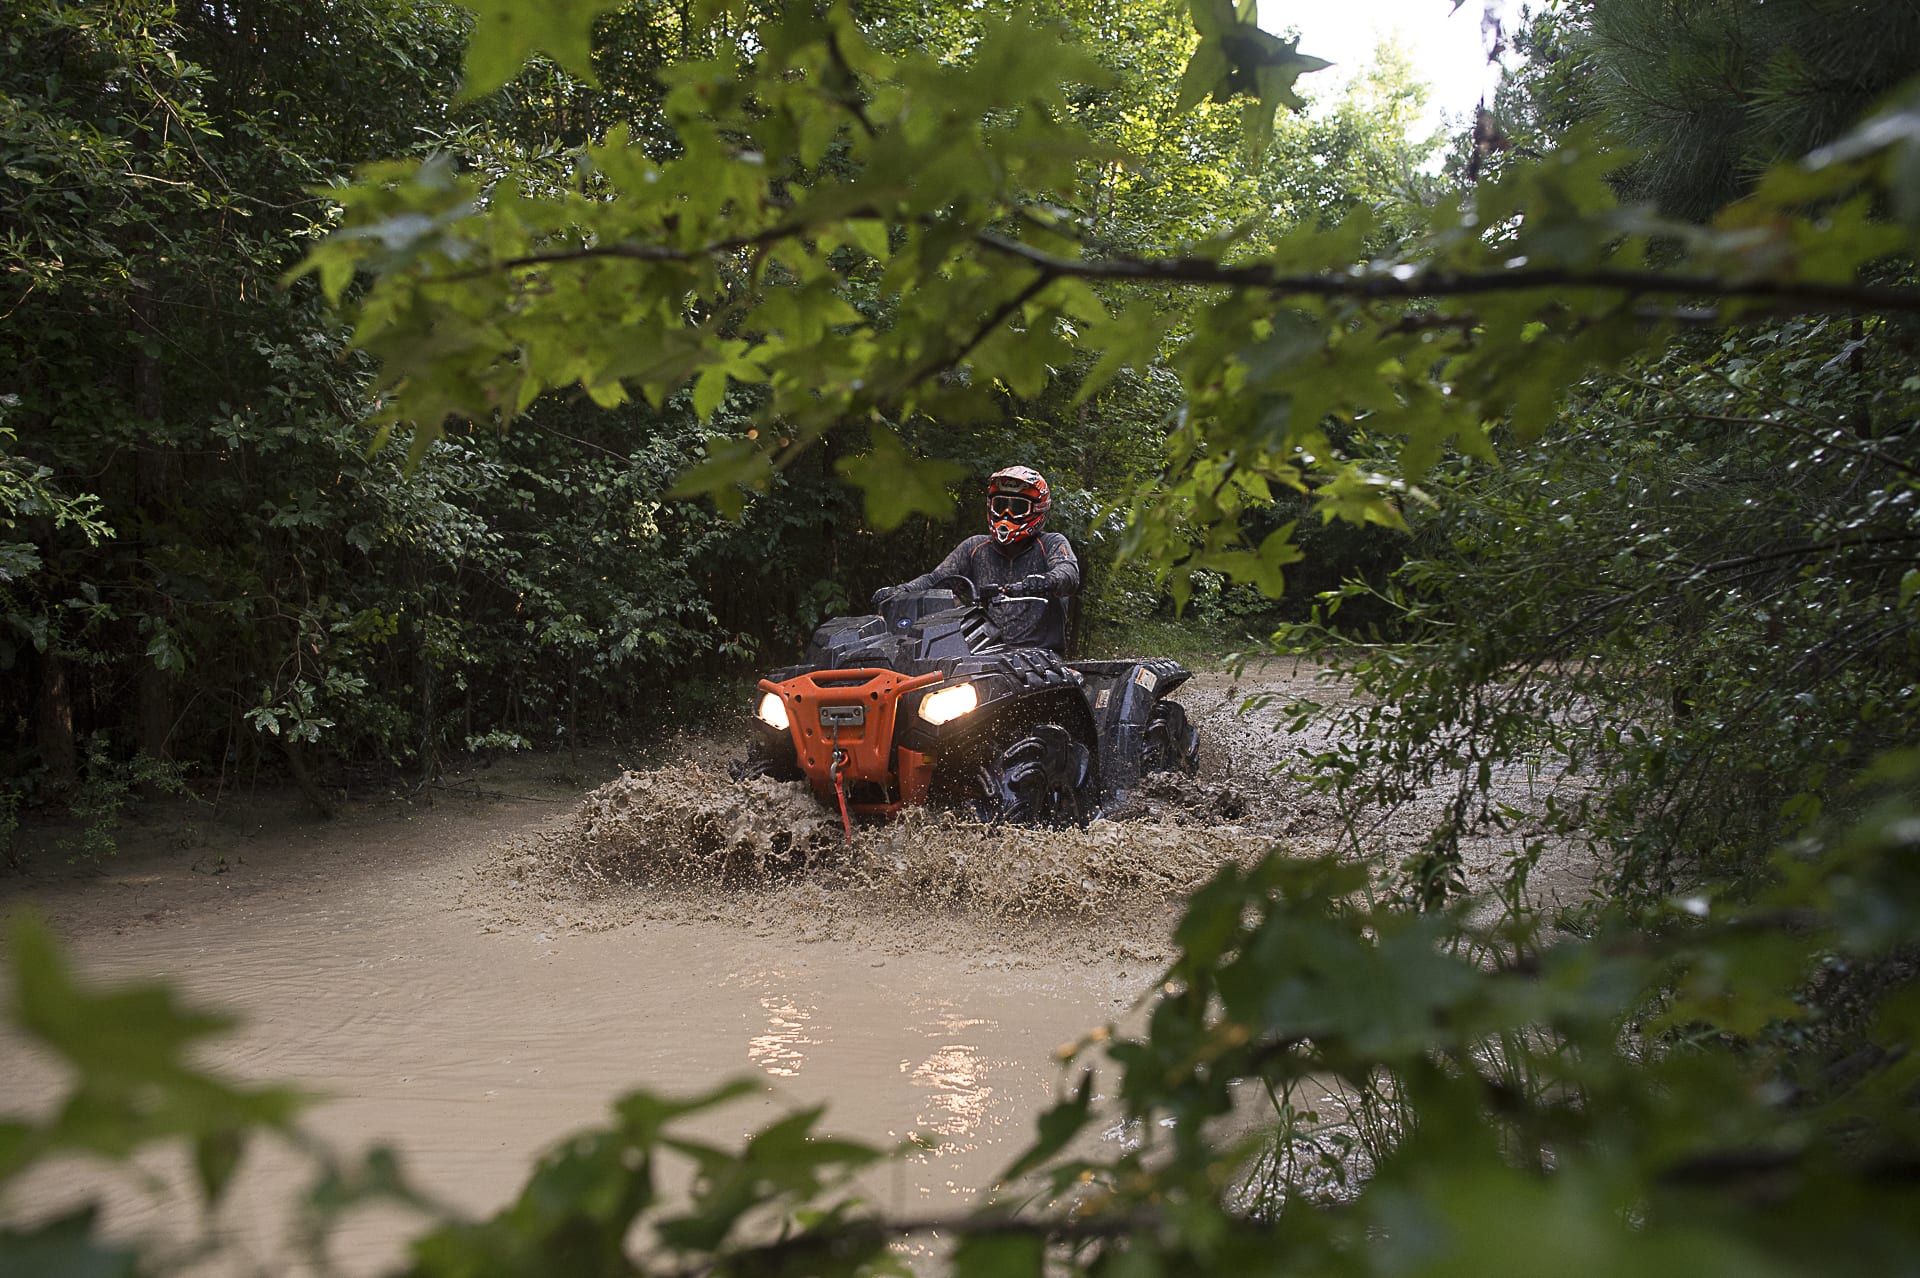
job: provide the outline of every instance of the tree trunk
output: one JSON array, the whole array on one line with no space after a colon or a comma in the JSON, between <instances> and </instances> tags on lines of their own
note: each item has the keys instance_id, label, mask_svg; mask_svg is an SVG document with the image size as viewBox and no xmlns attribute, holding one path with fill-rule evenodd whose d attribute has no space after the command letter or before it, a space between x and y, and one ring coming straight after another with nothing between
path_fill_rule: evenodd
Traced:
<instances>
[{"instance_id":1,"label":"tree trunk","mask_svg":"<svg viewBox=\"0 0 1920 1278\"><path fill-rule=\"evenodd\" d=\"M333 806L310 772L305 759L302 743L288 736L281 736L290 775L318 817L329 820L335 815Z\"/></svg>"},{"instance_id":2,"label":"tree trunk","mask_svg":"<svg viewBox=\"0 0 1920 1278\"><path fill-rule=\"evenodd\" d=\"M77 757L72 695L64 660L49 642L49 650L39 661L39 681L34 707L34 740L40 759L48 767L53 782L60 784L70 781L76 773Z\"/></svg>"},{"instance_id":3,"label":"tree trunk","mask_svg":"<svg viewBox=\"0 0 1920 1278\"><path fill-rule=\"evenodd\" d=\"M428 649L428 635L424 622L420 629L421 636L419 670L421 701L420 780L422 786L432 782L437 776L437 736L435 690L435 667Z\"/></svg>"},{"instance_id":4,"label":"tree trunk","mask_svg":"<svg viewBox=\"0 0 1920 1278\"><path fill-rule=\"evenodd\" d=\"M169 491L169 451L163 439L164 385L160 363L144 346L136 348L133 373L134 407L146 435L136 452L135 501L141 520L134 574L149 578L136 583L142 609L159 627L170 610L170 601L151 578L151 553L154 530L164 525ZM136 749L156 759L166 759L173 718L174 689L172 675L143 654L139 663L136 687L134 735ZM150 292L144 286L134 293L133 306L136 329L142 335L158 332L158 309Z\"/></svg>"},{"instance_id":5,"label":"tree trunk","mask_svg":"<svg viewBox=\"0 0 1920 1278\"><path fill-rule=\"evenodd\" d=\"M578 740L577 697L577 664L574 654L569 650L568 657L568 722L567 726L568 754L570 760L577 758Z\"/></svg>"}]
</instances>

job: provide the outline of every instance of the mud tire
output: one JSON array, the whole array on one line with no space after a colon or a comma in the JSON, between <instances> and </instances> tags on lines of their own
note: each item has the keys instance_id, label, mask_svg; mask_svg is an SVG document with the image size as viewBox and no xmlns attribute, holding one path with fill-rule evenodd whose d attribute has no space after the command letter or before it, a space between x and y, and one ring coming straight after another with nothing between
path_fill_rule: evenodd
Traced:
<instances>
[{"instance_id":1,"label":"mud tire","mask_svg":"<svg viewBox=\"0 0 1920 1278\"><path fill-rule=\"evenodd\" d=\"M1142 773L1177 772L1190 776L1198 772L1198 733L1191 725L1184 707L1177 702L1164 700L1155 704L1145 731L1142 749Z\"/></svg>"},{"instance_id":2,"label":"mud tire","mask_svg":"<svg viewBox=\"0 0 1920 1278\"><path fill-rule=\"evenodd\" d=\"M997 759L981 769L983 797L980 804L982 819L997 823L1050 825L1083 824L1094 814L1091 753L1087 746L1061 725L1042 722L1004 748Z\"/></svg>"}]
</instances>

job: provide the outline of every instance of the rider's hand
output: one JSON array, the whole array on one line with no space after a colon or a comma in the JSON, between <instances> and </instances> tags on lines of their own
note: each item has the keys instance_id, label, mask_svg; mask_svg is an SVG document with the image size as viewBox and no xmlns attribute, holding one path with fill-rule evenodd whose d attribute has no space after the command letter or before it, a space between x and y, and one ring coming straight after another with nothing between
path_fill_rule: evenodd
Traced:
<instances>
[{"instance_id":1,"label":"rider's hand","mask_svg":"<svg viewBox=\"0 0 1920 1278\"><path fill-rule=\"evenodd\" d=\"M1019 584L1019 593L1030 596L1046 596L1050 585L1049 578L1044 574L1029 574Z\"/></svg>"},{"instance_id":2,"label":"rider's hand","mask_svg":"<svg viewBox=\"0 0 1920 1278\"><path fill-rule=\"evenodd\" d=\"M874 592L871 598L871 606L874 612L880 612L888 600L900 592L904 588L899 586L883 586Z\"/></svg>"}]
</instances>

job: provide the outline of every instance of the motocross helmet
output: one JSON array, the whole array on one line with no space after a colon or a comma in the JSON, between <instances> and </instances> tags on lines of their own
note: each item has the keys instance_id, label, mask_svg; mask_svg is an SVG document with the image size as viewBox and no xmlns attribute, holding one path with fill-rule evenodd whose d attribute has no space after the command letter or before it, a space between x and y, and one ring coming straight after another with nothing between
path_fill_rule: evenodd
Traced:
<instances>
[{"instance_id":1,"label":"motocross helmet","mask_svg":"<svg viewBox=\"0 0 1920 1278\"><path fill-rule=\"evenodd\" d=\"M1048 484L1038 472L1026 466L1011 466L996 472L989 479L988 499L989 525L994 542L1001 546L1015 545L1036 536L1044 526L1051 502Z\"/></svg>"}]
</instances>

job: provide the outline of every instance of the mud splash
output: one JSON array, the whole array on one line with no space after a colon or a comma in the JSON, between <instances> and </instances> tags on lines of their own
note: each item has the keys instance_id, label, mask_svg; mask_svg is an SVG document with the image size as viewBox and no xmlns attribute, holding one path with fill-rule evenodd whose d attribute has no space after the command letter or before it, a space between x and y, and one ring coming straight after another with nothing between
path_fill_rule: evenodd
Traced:
<instances>
[{"instance_id":1,"label":"mud splash","mask_svg":"<svg viewBox=\"0 0 1920 1278\"><path fill-rule=\"evenodd\" d=\"M1344 828L1331 802L1287 775L1303 751L1327 746L1319 723L1300 734L1283 730L1273 713L1243 713L1249 704L1310 696L1321 702L1341 700L1311 666L1240 673L1199 672L1180 697L1202 734L1199 774L1148 777L1125 803L1082 829L984 825L965 813L935 808L911 810L897 821L859 825L849 848L838 818L802 784L729 777L724 760L738 741L685 740L665 768L626 771L535 831L491 848L469 872L460 903L500 930L533 927L548 933L602 931L640 920L747 919L758 934L863 941L896 951L927 945L929 918L941 923L934 945L1070 952L1075 944L1106 952L1114 933L1130 951L1164 955L1171 912L1224 863L1248 861L1280 844L1301 855L1373 852L1387 866L1424 834L1446 794L1437 791L1359 831ZM1532 886L1545 901L1562 903L1582 890L1578 867L1562 849L1553 849ZM1473 885L1495 882L1517 849L1513 838L1481 840L1464 848ZM1511 801L1521 809L1540 797L1520 786Z\"/></svg>"},{"instance_id":2,"label":"mud splash","mask_svg":"<svg viewBox=\"0 0 1920 1278\"><path fill-rule=\"evenodd\" d=\"M1274 830L1240 787L1176 776L1151 778L1113 819L1097 819L1082 829L991 826L954 811L915 808L891 822L858 824L850 847L836 815L825 810L805 785L757 777L737 781L707 766L629 771L588 794L573 811L494 849L474 870L464 904L507 923L551 913L553 925L570 930L602 930L728 892L751 891L756 910L786 895L814 921L844 905L871 912L966 914L984 921L1106 921L1145 908L1164 908L1189 893L1225 862L1251 859L1273 843Z\"/></svg>"}]
</instances>

